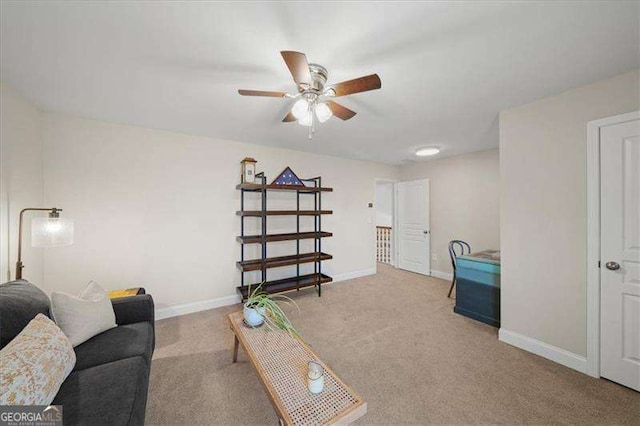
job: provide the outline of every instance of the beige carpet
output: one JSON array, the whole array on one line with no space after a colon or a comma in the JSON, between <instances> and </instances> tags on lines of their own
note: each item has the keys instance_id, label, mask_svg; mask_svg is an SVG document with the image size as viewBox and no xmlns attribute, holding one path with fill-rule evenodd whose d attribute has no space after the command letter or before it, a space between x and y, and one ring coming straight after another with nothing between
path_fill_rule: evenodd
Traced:
<instances>
[{"instance_id":1,"label":"beige carpet","mask_svg":"<svg viewBox=\"0 0 640 426\"><path fill-rule=\"evenodd\" d=\"M368 412L358 424L474 424L483 423L522 424L595 423L640 424L640 394L608 381L595 379L498 341L497 329L452 313L453 301L446 298L449 283L379 265L379 273L373 276L327 285L320 299L311 288L293 295L303 314L292 313L291 318L320 357L368 402ZM251 366L241 351L238 364L231 363L233 338L226 322L226 315L241 308L237 305L164 320L157 322L157 343L152 368L147 415L147 424L277 424L276 416Z\"/></svg>"}]
</instances>

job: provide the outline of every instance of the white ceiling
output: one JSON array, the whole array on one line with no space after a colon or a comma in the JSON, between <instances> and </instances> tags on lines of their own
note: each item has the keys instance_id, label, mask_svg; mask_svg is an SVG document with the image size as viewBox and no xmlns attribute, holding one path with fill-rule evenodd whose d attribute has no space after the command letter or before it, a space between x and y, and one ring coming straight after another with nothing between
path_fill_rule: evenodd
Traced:
<instances>
[{"instance_id":1,"label":"white ceiling","mask_svg":"<svg viewBox=\"0 0 640 426\"><path fill-rule=\"evenodd\" d=\"M492 148L498 145L498 111L639 67L639 2L527 2L335 3L35 2L1 2L1 79L46 109L110 121L393 164L415 159L414 148L427 145L441 146L443 156ZM296 90L279 53L282 49L306 52L308 60L328 67L331 83L378 72L384 85L381 90L340 98L340 102L359 113L347 123L334 118L321 125L313 141L306 139L306 129L294 123L280 123L289 101L276 98L251 98L238 96L237 89Z\"/></svg>"}]
</instances>

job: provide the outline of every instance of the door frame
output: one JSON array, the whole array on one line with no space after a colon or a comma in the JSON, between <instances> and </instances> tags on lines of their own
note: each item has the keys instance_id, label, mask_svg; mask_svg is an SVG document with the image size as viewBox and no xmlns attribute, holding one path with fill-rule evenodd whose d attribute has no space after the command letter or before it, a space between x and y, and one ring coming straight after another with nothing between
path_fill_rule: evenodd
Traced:
<instances>
[{"instance_id":1,"label":"door frame","mask_svg":"<svg viewBox=\"0 0 640 426\"><path fill-rule=\"evenodd\" d=\"M627 113L588 122L587 127L586 169L587 189L587 251L586 288L587 292L586 321L586 345L586 373L593 377L600 378L600 249L600 155L600 128L640 119L640 110Z\"/></svg>"},{"instance_id":2,"label":"door frame","mask_svg":"<svg viewBox=\"0 0 640 426\"><path fill-rule=\"evenodd\" d=\"M395 268L397 268L397 205L397 200L396 191L397 183L401 181L399 179L383 178L374 178L374 209L377 214L377 205L378 201L376 195L377 183L392 183L392 237L391 241L392 247L392 260L391 265ZM377 269L377 258L374 252L374 261L376 265L376 271ZM374 226L376 221L374 218Z\"/></svg>"}]
</instances>

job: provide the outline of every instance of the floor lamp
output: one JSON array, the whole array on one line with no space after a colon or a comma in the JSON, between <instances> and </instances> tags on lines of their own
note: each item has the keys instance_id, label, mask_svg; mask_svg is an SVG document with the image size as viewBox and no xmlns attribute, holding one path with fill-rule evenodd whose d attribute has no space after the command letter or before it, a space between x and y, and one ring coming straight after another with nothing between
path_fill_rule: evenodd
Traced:
<instances>
[{"instance_id":1,"label":"floor lamp","mask_svg":"<svg viewBox=\"0 0 640 426\"><path fill-rule=\"evenodd\" d=\"M74 231L74 225L72 220L64 219L60 218L60 213L63 209L53 208L26 208L21 211L19 217L18 242L18 256L16 266L16 279L22 279L22 270L24 266L21 259L22 249L23 217L25 212L30 211L45 211L49 212L48 217L33 218L32 223L32 227L31 238L33 247L57 247L69 245L73 243Z\"/></svg>"}]
</instances>

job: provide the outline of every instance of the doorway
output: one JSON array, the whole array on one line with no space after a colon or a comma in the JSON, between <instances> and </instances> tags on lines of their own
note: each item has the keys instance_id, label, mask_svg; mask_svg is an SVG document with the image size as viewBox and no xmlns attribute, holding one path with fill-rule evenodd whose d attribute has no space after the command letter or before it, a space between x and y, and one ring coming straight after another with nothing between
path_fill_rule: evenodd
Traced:
<instances>
[{"instance_id":1,"label":"doorway","mask_svg":"<svg viewBox=\"0 0 640 426\"><path fill-rule=\"evenodd\" d=\"M395 189L396 181L385 179L375 179L375 203L376 213L375 217L376 233L376 262L395 266L395 234L394 230L395 214Z\"/></svg>"},{"instance_id":2,"label":"doorway","mask_svg":"<svg viewBox=\"0 0 640 426\"><path fill-rule=\"evenodd\" d=\"M588 256L587 279L587 372L594 377L601 376L640 392L640 111L588 123L587 187L588 229L587 242Z\"/></svg>"}]
</instances>

